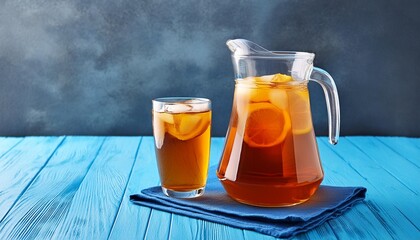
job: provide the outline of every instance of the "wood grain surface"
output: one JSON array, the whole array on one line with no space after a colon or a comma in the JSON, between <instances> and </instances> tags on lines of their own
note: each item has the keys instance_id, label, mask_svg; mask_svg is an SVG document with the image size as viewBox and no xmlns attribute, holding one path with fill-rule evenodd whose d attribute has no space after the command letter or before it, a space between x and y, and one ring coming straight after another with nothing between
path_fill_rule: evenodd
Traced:
<instances>
[{"instance_id":1,"label":"wood grain surface","mask_svg":"<svg viewBox=\"0 0 420 240\"><path fill-rule=\"evenodd\" d=\"M0 239L229 239L242 240L261 239L266 240L275 238L254 232L138 206L129 203L129 196L145 188L158 185L159 180L154 151L154 142L152 137L109 137L63 136L61 137L24 137L18 138L0 137ZM366 200L341 216L326 223L306 233L298 235L294 239L420 239L420 186L418 179L420 175L420 139L399 137L341 137L339 145L330 146L326 137L319 137L318 144L325 174L324 184L342 186L363 186L368 188ZM212 138L211 165L217 164L224 145L224 138Z\"/></svg>"}]
</instances>

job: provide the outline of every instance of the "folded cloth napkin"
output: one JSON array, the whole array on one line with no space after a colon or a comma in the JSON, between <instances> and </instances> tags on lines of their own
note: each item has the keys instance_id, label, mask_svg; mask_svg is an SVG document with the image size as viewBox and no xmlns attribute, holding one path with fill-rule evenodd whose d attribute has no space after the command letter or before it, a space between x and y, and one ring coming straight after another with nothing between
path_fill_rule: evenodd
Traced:
<instances>
[{"instance_id":1,"label":"folded cloth napkin","mask_svg":"<svg viewBox=\"0 0 420 240\"><path fill-rule=\"evenodd\" d=\"M276 237L282 237L287 238L306 231L320 225L326 221L335 218L350 208L357 202L361 201L365 198L366 188L360 187L338 187L321 185L315 194L306 202L292 207L270 208L255 207L239 203L229 197L214 174L210 174L205 191L204 195L200 197L191 199L180 199L168 197L163 194L160 187L154 187L142 190L141 193L132 195L130 197L131 202L156 209L195 218L223 224L238 228L251 230ZM214 167L209 171L214 173Z\"/></svg>"}]
</instances>

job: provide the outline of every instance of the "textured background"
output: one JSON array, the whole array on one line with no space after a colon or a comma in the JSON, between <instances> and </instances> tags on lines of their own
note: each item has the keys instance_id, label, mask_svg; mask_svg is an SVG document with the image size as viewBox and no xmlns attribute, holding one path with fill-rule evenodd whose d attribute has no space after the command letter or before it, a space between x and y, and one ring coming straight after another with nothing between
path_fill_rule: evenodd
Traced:
<instances>
[{"instance_id":1,"label":"textured background","mask_svg":"<svg viewBox=\"0 0 420 240\"><path fill-rule=\"evenodd\" d=\"M234 83L230 54L224 43L229 38L246 38L273 50L294 50L316 52L315 64L329 71L335 79L340 95L342 111L342 135L393 135L420 136L419 92L420 36L420 4L413 1L356 0L352 1L302 0L264 1L198 1L194 0L174 1L136 1L132 0L92 1L75 0L59 1L28 1L0 1L0 135L51 135L74 134L105 135L151 135L151 99L159 96L188 95L207 97L213 100L213 135L223 136L226 131L230 113ZM320 135L327 134L327 117L324 98L320 87L311 82L310 86L313 116L316 132Z\"/></svg>"}]
</instances>

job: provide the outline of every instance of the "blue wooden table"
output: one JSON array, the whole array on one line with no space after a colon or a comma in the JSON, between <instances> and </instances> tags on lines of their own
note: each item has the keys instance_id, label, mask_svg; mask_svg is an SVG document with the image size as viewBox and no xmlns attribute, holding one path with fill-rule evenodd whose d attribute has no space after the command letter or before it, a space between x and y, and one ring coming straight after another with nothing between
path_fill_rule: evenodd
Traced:
<instances>
[{"instance_id":1,"label":"blue wooden table","mask_svg":"<svg viewBox=\"0 0 420 240\"><path fill-rule=\"evenodd\" d=\"M30 137L18 138L0 137L0 239L191 239L273 239L272 237L248 231L168 213L129 203L129 195L138 192L142 189L159 184L152 137ZM329 145L326 138L317 138L325 174L324 184L343 186L363 186L368 188L367 199L336 219L332 220L313 230L297 236L296 239L420 239L420 138L382 137L342 137L337 147ZM217 165L224 143L223 138L212 138L211 163Z\"/></svg>"}]
</instances>

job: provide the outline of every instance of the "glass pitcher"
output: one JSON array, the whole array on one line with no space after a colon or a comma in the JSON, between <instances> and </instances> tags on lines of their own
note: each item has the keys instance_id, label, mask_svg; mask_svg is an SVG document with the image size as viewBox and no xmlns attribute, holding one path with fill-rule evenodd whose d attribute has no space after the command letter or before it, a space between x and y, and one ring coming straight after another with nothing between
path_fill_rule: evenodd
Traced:
<instances>
[{"instance_id":1,"label":"glass pitcher","mask_svg":"<svg viewBox=\"0 0 420 240\"><path fill-rule=\"evenodd\" d=\"M290 206L305 202L315 193L323 179L323 173L312 123L308 90L307 85L309 80L320 83L325 93L328 112L329 124L329 137L332 145L338 142L340 117L338 93L332 77L324 70L313 67L314 54L303 52L285 52L269 51L254 43L243 39L237 39L226 42L232 53L232 57L236 81L233 105L229 126L222 155L217 171L217 175L229 196L238 201L250 205L267 207Z\"/></svg>"}]
</instances>

